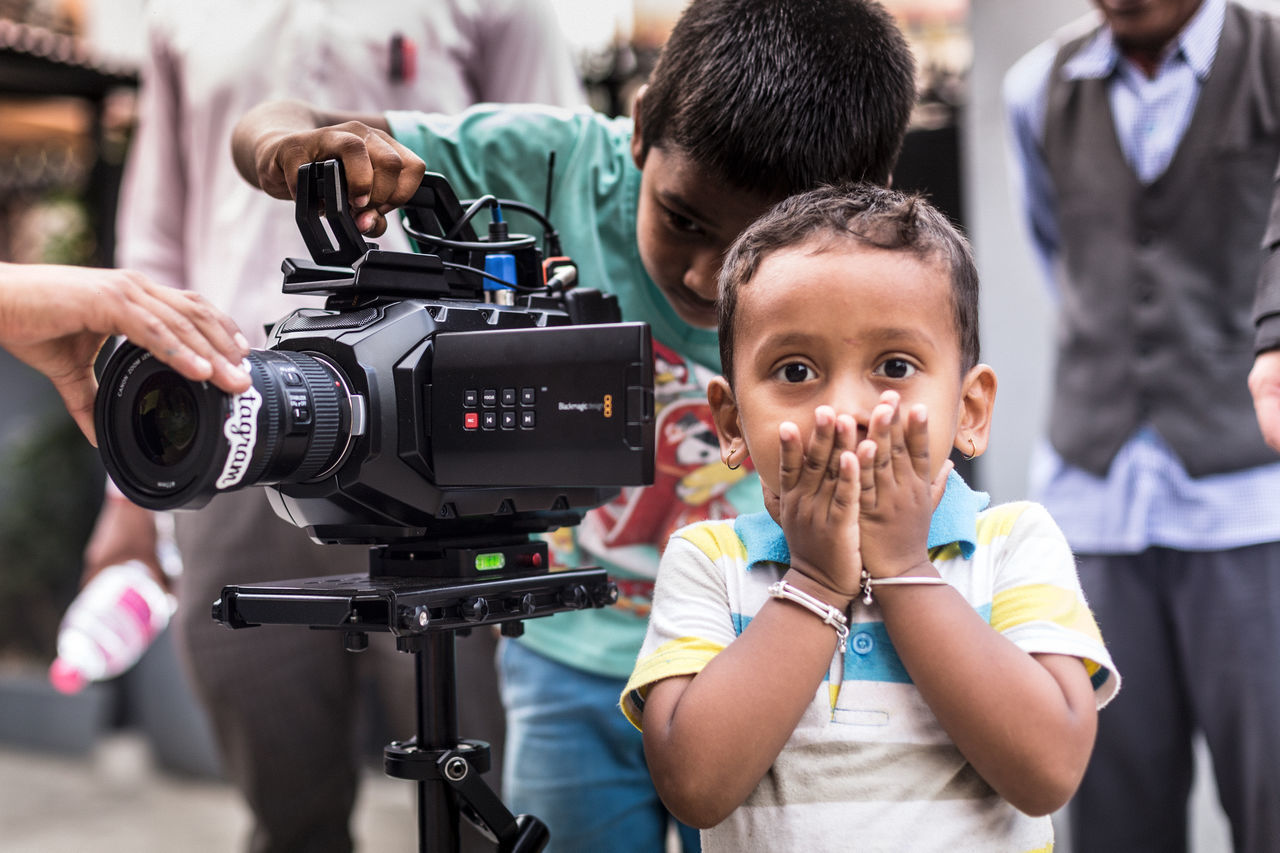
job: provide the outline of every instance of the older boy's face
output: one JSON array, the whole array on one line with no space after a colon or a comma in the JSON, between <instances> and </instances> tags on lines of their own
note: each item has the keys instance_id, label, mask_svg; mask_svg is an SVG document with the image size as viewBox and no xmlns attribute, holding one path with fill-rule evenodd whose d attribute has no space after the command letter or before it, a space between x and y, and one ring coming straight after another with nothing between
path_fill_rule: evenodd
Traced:
<instances>
[{"instance_id":1,"label":"older boy's face","mask_svg":"<svg viewBox=\"0 0 1280 853\"><path fill-rule=\"evenodd\" d=\"M806 441L813 431L814 409L823 404L854 417L860 442L865 438L869 414L885 389L900 392L902 417L915 404L927 405L931 475L936 475L954 445L968 453L968 441L956 432L964 406L960 344L954 321L949 274L939 263L922 261L907 253L857 247L845 240L829 240L780 251L766 257L753 278L741 287L734 325L735 344L733 390L738 425L763 485L767 507L776 517L779 489L779 424L785 421L795 422Z\"/></svg>"},{"instance_id":2,"label":"older boy's face","mask_svg":"<svg viewBox=\"0 0 1280 853\"><path fill-rule=\"evenodd\" d=\"M646 270L680 318L694 326L712 328L716 325L715 303L718 277L727 248L742 230L770 206L767 200L728 186L708 174L681 152L652 148L640 159L638 145L635 154L642 171L637 217L637 247Z\"/></svg>"}]
</instances>

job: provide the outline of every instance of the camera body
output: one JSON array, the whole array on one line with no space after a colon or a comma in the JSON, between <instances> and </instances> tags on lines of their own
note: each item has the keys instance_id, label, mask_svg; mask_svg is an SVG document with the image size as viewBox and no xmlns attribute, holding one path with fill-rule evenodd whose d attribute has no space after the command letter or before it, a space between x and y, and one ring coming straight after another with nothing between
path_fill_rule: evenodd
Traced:
<instances>
[{"instance_id":1,"label":"camera body","mask_svg":"<svg viewBox=\"0 0 1280 853\"><path fill-rule=\"evenodd\" d=\"M285 261L284 292L327 295L324 309L297 309L272 327L267 349L253 351L247 361L253 384L244 394L229 395L206 383L189 382L136 346L124 345L104 369L95 415L106 470L129 498L148 508L194 508L221 491L265 484L276 512L321 542L387 544L419 541L446 534L452 539L533 533L576 522L584 511L610 500L621 487L653 481L653 363L648 326L621 322L614 297L570 286L576 270L566 257L544 262L533 238L507 234L495 201L486 196L464 211L443 177L429 174L406 209L406 229L424 253L387 252L364 243L348 214L340 162L305 165L300 173L297 218L313 259ZM488 204L494 219L487 240L477 237L470 219Z\"/></svg>"}]
</instances>

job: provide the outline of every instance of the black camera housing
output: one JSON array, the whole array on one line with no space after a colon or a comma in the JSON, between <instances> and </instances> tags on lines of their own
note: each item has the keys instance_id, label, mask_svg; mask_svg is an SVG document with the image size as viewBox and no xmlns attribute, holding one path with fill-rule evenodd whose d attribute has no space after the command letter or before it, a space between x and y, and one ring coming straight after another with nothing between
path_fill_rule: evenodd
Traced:
<instances>
[{"instance_id":1,"label":"black camera housing","mask_svg":"<svg viewBox=\"0 0 1280 853\"><path fill-rule=\"evenodd\" d=\"M327 295L324 309L299 309L273 326L267 349L250 354L251 390L238 397L182 378L137 347L122 347L105 367L95 413L104 463L118 486L135 502L152 509L198 507L219 491L265 484L274 510L321 542L385 544L538 532L578 521L583 511L611 500L621 486L649 484L653 477L653 365L648 325L621 322L615 298L596 291L557 286L574 267L567 257L544 263L534 240L491 226L488 240L477 237L470 221L484 199L465 212L444 177L430 173L405 211L408 229L425 253L388 252L363 242L347 211L342 164L332 160L301 169L296 217L313 259L289 259L283 264L285 293ZM494 254L509 257L515 286L493 289L485 260Z\"/></svg>"}]
</instances>

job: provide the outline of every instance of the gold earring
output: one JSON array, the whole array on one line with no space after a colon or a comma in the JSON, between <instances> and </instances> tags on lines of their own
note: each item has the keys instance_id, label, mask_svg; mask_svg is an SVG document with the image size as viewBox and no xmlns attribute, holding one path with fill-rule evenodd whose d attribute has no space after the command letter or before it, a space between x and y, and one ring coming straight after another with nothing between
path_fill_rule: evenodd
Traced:
<instances>
[{"instance_id":1,"label":"gold earring","mask_svg":"<svg viewBox=\"0 0 1280 853\"><path fill-rule=\"evenodd\" d=\"M976 445L971 435L968 439L971 449L970 454L961 454L966 461L972 461L977 456Z\"/></svg>"},{"instance_id":2,"label":"gold earring","mask_svg":"<svg viewBox=\"0 0 1280 853\"><path fill-rule=\"evenodd\" d=\"M728 458L723 462L730 471L735 471L741 468L741 462L735 465L729 463L734 459L735 451L730 451Z\"/></svg>"}]
</instances>

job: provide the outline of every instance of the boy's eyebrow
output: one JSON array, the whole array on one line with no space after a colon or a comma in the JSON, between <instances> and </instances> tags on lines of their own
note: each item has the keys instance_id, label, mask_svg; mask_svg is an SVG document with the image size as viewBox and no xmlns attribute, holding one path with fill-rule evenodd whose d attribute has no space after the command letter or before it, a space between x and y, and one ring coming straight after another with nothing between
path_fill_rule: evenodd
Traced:
<instances>
[{"instance_id":1,"label":"boy's eyebrow","mask_svg":"<svg viewBox=\"0 0 1280 853\"><path fill-rule=\"evenodd\" d=\"M935 348L931 338L914 327L886 327L872 330L862 336L863 342L878 343L910 343ZM814 341L815 335L804 331L790 330L776 334L766 331L761 338L761 345L770 348L797 346Z\"/></svg>"},{"instance_id":2,"label":"boy's eyebrow","mask_svg":"<svg viewBox=\"0 0 1280 853\"><path fill-rule=\"evenodd\" d=\"M658 194L663 204L672 209L677 213L688 218L704 222L709 220L696 208L687 202L679 195L668 190L662 190Z\"/></svg>"},{"instance_id":3,"label":"boy's eyebrow","mask_svg":"<svg viewBox=\"0 0 1280 853\"><path fill-rule=\"evenodd\" d=\"M874 330L865 337L873 341L896 341L905 340L932 345L932 341L929 336L921 332L918 328L908 327L888 327Z\"/></svg>"},{"instance_id":4,"label":"boy's eyebrow","mask_svg":"<svg viewBox=\"0 0 1280 853\"><path fill-rule=\"evenodd\" d=\"M774 347L783 347L807 343L814 337L808 333L796 331L790 331L785 333L777 334L766 332L762 337L761 343Z\"/></svg>"}]
</instances>

